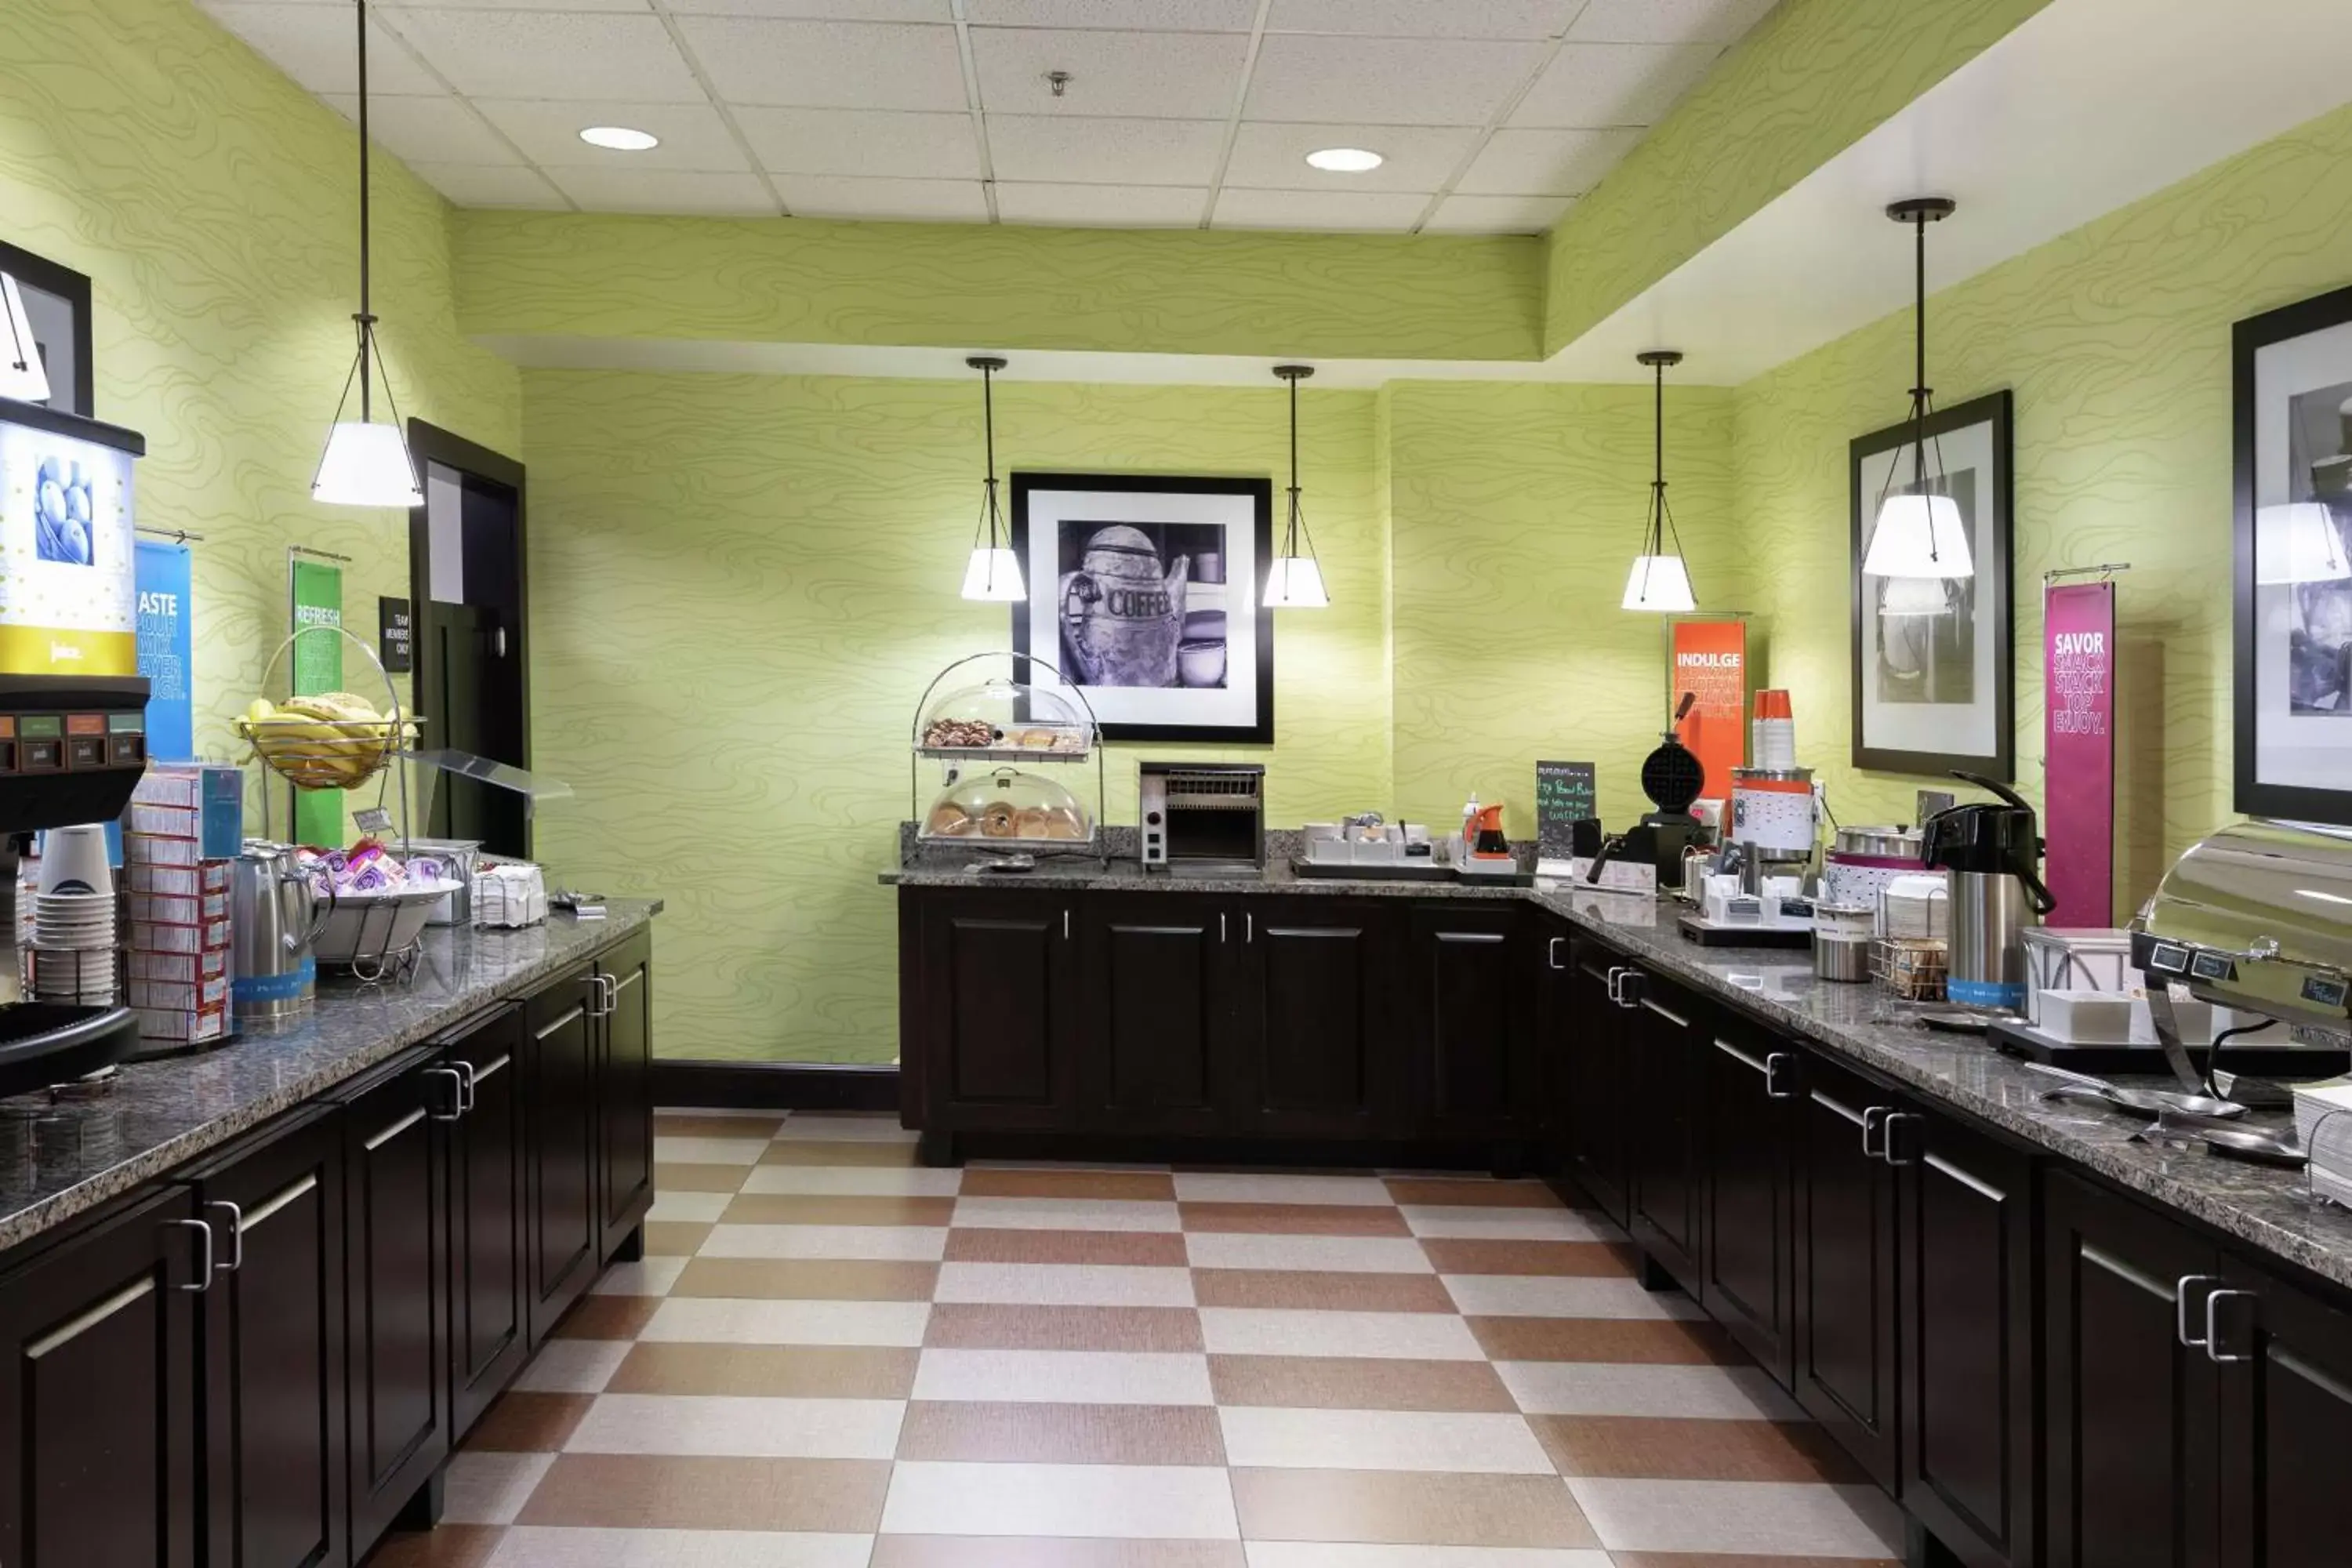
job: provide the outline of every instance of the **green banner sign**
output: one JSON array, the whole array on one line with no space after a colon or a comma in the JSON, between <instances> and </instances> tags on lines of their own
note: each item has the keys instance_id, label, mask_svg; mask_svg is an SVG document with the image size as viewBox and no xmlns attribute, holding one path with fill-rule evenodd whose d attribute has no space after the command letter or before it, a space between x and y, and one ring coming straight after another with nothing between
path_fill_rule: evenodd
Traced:
<instances>
[{"instance_id":1,"label":"green banner sign","mask_svg":"<svg viewBox=\"0 0 2352 1568\"><path fill-rule=\"evenodd\" d=\"M341 627L342 619L342 574L339 566L298 559L291 564L291 619L297 635L313 626ZM291 652L291 694L302 697L343 689L343 637L312 633L297 636ZM296 837L300 842L325 847L340 846L343 837L343 799L340 790L297 790L296 795Z\"/></svg>"}]
</instances>

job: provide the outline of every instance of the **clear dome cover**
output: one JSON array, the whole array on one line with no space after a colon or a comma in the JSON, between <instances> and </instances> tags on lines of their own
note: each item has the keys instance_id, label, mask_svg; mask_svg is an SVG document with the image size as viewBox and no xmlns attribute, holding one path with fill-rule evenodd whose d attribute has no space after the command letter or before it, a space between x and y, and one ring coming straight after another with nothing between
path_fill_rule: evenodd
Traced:
<instances>
[{"instance_id":1,"label":"clear dome cover","mask_svg":"<svg viewBox=\"0 0 2352 1568\"><path fill-rule=\"evenodd\" d=\"M951 780L924 816L920 836L933 839L1084 843L1092 839L1091 816L1075 794L1053 779L1003 766L990 772Z\"/></svg>"},{"instance_id":2,"label":"clear dome cover","mask_svg":"<svg viewBox=\"0 0 2352 1568\"><path fill-rule=\"evenodd\" d=\"M1066 693L999 678L951 691L929 700L919 720L915 742L925 752L1015 752L1069 757L1083 756L1089 751L1093 724L1082 708Z\"/></svg>"}]
</instances>

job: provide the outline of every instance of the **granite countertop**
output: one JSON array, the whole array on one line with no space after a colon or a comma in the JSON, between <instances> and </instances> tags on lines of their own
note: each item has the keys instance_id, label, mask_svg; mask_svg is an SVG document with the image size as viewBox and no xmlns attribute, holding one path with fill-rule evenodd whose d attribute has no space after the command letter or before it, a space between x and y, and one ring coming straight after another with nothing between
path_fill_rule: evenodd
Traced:
<instances>
[{"instance_id":1,"label":"granite countertop","mask_svg":"<svg viewBox=\"0 0 2352 1568\"><path fill-rule=\"evenodd\" d=\"M418 968L408 984L362 987L347 979L324 979L314 1012L280 1032L256 1034L206 1055L125 1067L103 1098L52 1104L44 1093L0 1100L0 1252L167 1173L504 999L522 994L545 977L649 923L663 906L654 900L613 900L604 919L583 921L559 912L540 927L514 931L428 928Z\"/></svg>"},{"instance_id":2,"label":"granite countertop","mask_svg":"<svg viewBox=\"0 0 2352 1568\"><path fill-rule=\"evenodd\" d=\"M1897 1001L1874 986L1817 980L1803 950L1702 947L1682 939L1675 923L1682 904L1547 881L1531 888L1466 887L1462 884L1301 879L1282 864L1256 877L1192 878L1143 872L1138 864L1086 860L1043 864L1031 874L982 876L961 868L906 868L882 873L882 882L897 886L1139 889L1220 894L1318 894L1528 900L1649 963L1672 978L1939 1101L2338 1284L2352 1288L2352 1212L2311 1195L2303 1174L2209 1155L2200 1145L2181 1150L2131 1141L2141 1121L2081 1100L2044 1100L2054 1080L1972 1037L1927 1031L1916 1021L1927 1009ZM2290 1123L2285 1113L2252 1113L2241 1125L2277 1130ZM2158 1089L2174 1087L2168 1074L2115 1079Z\"/></svg>"}]
</instances>

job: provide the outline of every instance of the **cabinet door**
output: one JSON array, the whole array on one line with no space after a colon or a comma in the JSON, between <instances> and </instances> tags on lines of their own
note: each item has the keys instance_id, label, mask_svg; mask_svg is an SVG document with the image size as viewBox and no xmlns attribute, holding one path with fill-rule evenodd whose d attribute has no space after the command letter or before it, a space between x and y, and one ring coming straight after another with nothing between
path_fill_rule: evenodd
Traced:
<instances>
[{"instance_id":1,"label":"cabinet door","mask_svg":"<svg viewBox=\"0 0 2352 1568\"><path fill-rule=\"evenodd\" d=\"M189 1195L179 1189L42 1252L0 1279L0 1562L16 1568L186 1568L195 1561L195 1457L198 1436L194 1397L193 1294L183 1288L206 1281L206 1258L226 1259L224 1237L210 1252L194 1231Z\"/></svg>"},{"instance_id":2,"label":"cabinet door","mask_svg":"<svg viewBox=\"0 0 2352 1568\"><path fill-rule=\"evenodd\" d=\"M1810 1051L1800 1058L1806 1087L1793 1120L1790 1147L1795 1208L1794 1395L1880 1485L1892 1491L1897 1480L1896 1253L1895 1171L1864 1145L1894 1106L1893 1098Z\"/></svg>"},{"instance_id":3,"label":"cabinet door","mask_svg":"<svg viewBox=\"0 0 2352 1568\"><path fill-rule=\"evenodd\" d=\"M467 1109L449 1131L449 1163L451 1409L453 1438L462 1438L529 1355L528 1193L522 1056L523 1012L511 1005L486 1021L473 1025L443 1046L443 1060L468 1074Z\"/></svg>"},{"instance_id":4,"label":"cabinet door","mask_svg":"<svg viewBox=\"0 0 2352 1568\"><path fill-rule=\"evenodd\" d=\"M336 1111L316 1110L258 1143L232 1151L192 1174L199 1211L213 1222L224 1250L213 1289L199 1300L205 1374L206 1533L208 1562L225 1568L299 1568L345 1560L347 1536L344 1130Z\"/></svg>"},{"instance_id":5,"label":"cabinet door","mask_svg":"<svg viewBox=\"0 0 2352 1568\"><path fill-rule=\"evenodd\" d=\"M598 1037L596 1098L600 1233L599 1259L610 1259L637 1230L653 1199L651 932L638 933L599 956L595 973L602 978L604 999Z\"/></svg>"},{"instance_id":6,"label":"cabinet door","mask_svg":"<svg viewBox=\"0 0 2352 1568\"><path fill-rule=\"evenodd\" d=\"M1625 1121L1633 1167L1633 1237L1638 1246L1696 1298L1701 1294L1699 1266L1704 1183L1698 1131L1704 1053L1710 1044L1696 999L1639 970L1621 982L1628 1060L1633 1071Z\"/></svg>"},{"instance_id":7,"label":"cabinet door","mask_svg":"<svg viewBox=\"0 0 2352 1568\"><path fill-rule=\"evenodd\" d=\"M1393 1006L1393 911L1375 900L1318 896L1251 897L1239 900L1244 971L1234 1006L1236 1131L1250 1135L1349 1139L1391 1137L1401 1124L1406 1092L1402 1064L1402 1038Z\"/></svg>"},{"instance_id":8,"label":"cabinet door","mask_svg":"<svg viewBox=\"0 0 2352 1568\"><path fill-rule=\"evenodd\" d=\"M2180 1292L2201 1310L2203 1290L2215 1283L2215 1248L2162 1215L2059 1173L2045 1184L2043 1219L2045 1284L2043 1402L2047 1432L2044 1553L2046 1568L2209 1568L2215 1561L2215 1366L2181 1337Z\"/></svg>"},{"instance_id":9,"label":"cabinet door","mask_svg":"<svg viewBox=\"0 0 2352 1568\"><path fill-rule=\"evenodd\" d=\"M1609 995L1609 974L1625 967L1614 952L1585 942L1573 947L1572 972L1567 984L1571 997L1570 1035L1565 1046L1568 1088L1565 1113L1569 1174L1601 1211L1621 1226L1630 1226L1632 1185L1627 1124L1632 1089L1625 1048L1626 1015Z\"/></svg>"},{"instance_id":10,"label":"cabinet door","mask_svg":"<svg viewBox=\"0 0 2352 1568\"><path fill-rule=\"evenodd\" d=\"M357 1093L344 1107L345 1139L351 1526L352 1556L362 1557L435 1472L450 1449L446 1312L447 1245L439 1119L457 1115L459 1075L436 1061L427 1059Z\"/></svg>"},{"instance_id":11,"label":"cabinet door","mask_svg":"<svg viewBox=\"0 0 2352 1568\"><path fill-rule=\"evenodd\" d=\"M2275 1271L2223 1258L2224 1292L2212 1302L2214 1373L2220 1387L2222 1568L2334 1568L2352 1556L2346 1536L2343 1458L2352 1450L2352 1309L2342 1295L2308 1290Z\"/></svg>"},{"instance_id":12,"label":"cabinet door","mask_svg":"<svg viewBox=\"0 0 2352 1568\"><path fill-rule=\"evenodd\" d=\"M593 1279L598 1262L593 1053L590 1001L594 986L584 966L543 988L526 1001L520 1088L525 1101L530 1343L535 1349Z\"/></svg>"},{"instance_id":13,"label":"cabinet door","mask_svg":"<svg viewBox=\"0 0 2352 1568\"><path fill-rule=\"evenodd\" d=\"M1898 1168L1903 1384L1902 1500L1962 1562L1977 1566L2024 1563L2032 1551L2037 1472L2033 1375L2034 1250L2031 1161L2022 1152L1963 1128L1948 1117L1907 1107L1887 1120L1887 1161Z\"/></svg>"},{"instance_id":14,"label":"cabinet door","mask_svg":"<svg viewBox=\"0 0 2352 1568\"><path fill-rule=\"evenodd\" d=\"M1573 927L1558 917L1543 911L1535 921L1535 939L1538 944L1538 994L1533 1018L1542 1090L1539 1131L1543 1141L1542 1169L1546 1176L1572 1177L1570 1147L1573 1093L1571 1049L1577 1026Z\"/></svg>"},{"instance_id":15,"label":"cabinet door","mask_svg":"<svg viewBox=\"0 0 2352 1568\"><path fill-rule=\"evenodd\" d=\"M1407 1055L1426 1115L1413 1131L1439 1139L1476 1140L1508 1136L1528 1131L1539 1090L1528 1023L1532 972L1526 960L1517 902L1419 906L1411 913L1404 1013L1411 1032Z\"/></svg>"},{"instance_id":16,"label":"cabinet door","mask_svg":"<svg viewBox=\"0 0 2352 1568\"><path fill-rule=\"evenodd\" d=\"M1702 1054L1703 1106L1698 1144L1706 1153L1704 1189L1702 1300L1707 1310L1784 1386L1792 1381L1793 1244L1790 1146L1791 1124L1802 1094L1795 1048L1761 1030L1743 1026L1714 1031Z\"/></svg>"},{"instance_id":17,"label":"cabinet door","mask_svg":"<svg viewBox=\"0 0 2352 1568\"><path fill-rule=\"evenodd\" d=\"M944 892L925 897L921 922L920 996L928 1127L935 1130L1067 1131L1080 1125L1079 1053L1089 1031L1081 1030L1073 956L1077 895Z\"/></svg>"},{"instance_id":18,"label":"cabinet door","mask_svg":"<svg viewBox=\"0 0 2352 1568\"><path fill-rule=\"evenodd\" d=\"M1087 1122L1108 1131L1171 1134L1213 1134L1227 1130L1234 973L1243 936L1242 917L1213 900L1158 893L1091 896L1080 912L1079 963L1092 1026L1083 1063Z\"/></svg>"}]
</instances>

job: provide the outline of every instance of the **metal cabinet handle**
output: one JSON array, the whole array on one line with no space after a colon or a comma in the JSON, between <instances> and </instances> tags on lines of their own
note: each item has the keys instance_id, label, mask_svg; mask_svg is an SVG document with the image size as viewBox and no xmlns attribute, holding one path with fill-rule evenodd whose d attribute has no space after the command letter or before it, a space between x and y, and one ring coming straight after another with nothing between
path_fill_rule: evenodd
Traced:
<instances>
[{"instance_id":1,"label":"metal cabinet handle","mask_svg":"<svg viewBox=\"0 0 2352 1568\"><path fill-rule=\"evenodd\" d=\"M1646 976L1639 968L1628 967L1620 976L1614 993L1615 1000L1621 1008L1631 1010L1643 1005L1641 994Z\"/></svg>"},{"instance_id":2,"label":"metal cabinet handle","mask_svg":"<svg viewBox=\"0 0 2352 1568\"><path fill-rule=\"evenodd\" d=\"M2189 1325L2189 1300L2191 1287L2200 1284L2220 1284L2219 1277L2196 1274L2181 1276L2176 1283L2176 1333L2179 1343L2185 1348L2204 1348L2208 1342L2205 1339L2192 1334Z\"/></svg>"},{"instance_id":3,"label":"metal cabinet handle","mask_svg":"<svg viewBox=\"0 0 2352 1568\"><path fill-rule=\"evenodd\" d=\"M1884 1124L1886 1119L1894 1115L1894 1108L1886 1106L1874 1106L1864 1109L1862 1123L1862 1147L1866 1157L1885 1159Z\"/></svg>"},{"instance_id":4,"label":"metal cabinet handle","mask_svg":"<svg viewBox=\"0 0 2352 1568\"><path fill-rule=\"evenodd\" d=\"M2240 1354L2223 1353L2220 1348L2221 1341L2217 1320L2217 1306L2222 1300L2231 1298L2256 1300L2255 1292L2241 1289L2223 1289L2210 1291L2205 1299L2205 1336L2203 1346L2210 1361L2221 1364L2249 1362L2255 1359L2252 1352Z\"/></svg>"},{"instance_id":5,"label":"metal cabinet handle","mask_svg":"<svg viewBox=\"0 0 2352 1568\"><path fill-rule=\"evenodd\" d=\"M467 1060L452 1058L450 1066L460 1077L460 1093L459 1114L469 1114L474 1110L477 1101L478 1073L474 1064Z\"/></svg>"},{"instance_id":6,"label":"metal cabinet handle","mask_svg":"<svg viewBox=\"0 0 2352 1568\"><path fill-rule=\"evenodd\" d=\"M1226 942L1228 939L1227 927L1227 917L1225 913L1221 911L1219 917L1220 944Z\"/></svg>"},{"instance_id":7,"label":"metal cabinet handle","mask_svg":"<svg viewBox=\"0 0 2352 1568\"><path fill-rule=\"evenodd\" d=\"M197 1219L177 1219L163 1222L166 1226L192 1229L198 1235L197 1261L193 1282L177 1284L173 1289L189 1293L204 1293L209 1289L215 1271L215 1255L213 1231L208 1222Z\"/></svg>"},{"instance_id":8,"label":"metal cabinet handle","mask_svg":"<svg viewBox=\"0 0 2352 1568\"><path fill-rule=\"evenodd\" d=\"M1245 943L1254 943L1254 911L1245 911Z\"/></svg>"},{"instance_id":9,"label":"metal cabinet handle","mask_svg":"<svg viewBox=\"0 0 2352 1568\"><path fill-rule=\"evenodd\" d=\"M591 994L583 1005L589 1017L603 1017L605 1013L604 1004L605 993L603 974L592 972L581 976L581 983L590 989Z\"/></svg>"},{"instance_id":10,"label":"metal cabinet handle","mask_svg":"<svg viewBox=\"0 0 2352 1568\"><path fill-rule=\"evenodd\" d=\"M226 1211L231 1245L229 1260L219 1268L218 1271L233 1273L241 1269L244 1260L242 1229L244 1219L241 1205L234 1202L222 1200L207 1202L204 1207Z\"/></svg>"},{"instance_id":11,"label":"metal cabinet handle","mask_svg":"<svg viewBox=\"0 0 2352 1568\"><path fill-rule=\"evenodd\" d=\"M429 1077L446 1077L452 1084L451 1108L446 1113L436 1110L428 1113L431 1120L442 1122L455 1122L462 1119L465 1111L464 1078L455 1068L445 1066L436 1066L423 1069L423 1075Z\"/></svg>"},{"instance_id":12,"label":"metal cabinet handle","mask_svg":"<svg viewBox=\"0 0 2352 1568\"><path fill-rule=\"evenodd\" d=\"M1786 1052L1773 1052L1767 1055L1764 1065L1767 1097L1777 1100L1791 1100L1797 1097L1798 1090L1793 1087L1785 1088L1780 1087L1780 1076L1783 1070L1795 1068L1796 1060L1793 1054Z\"/></svg>"},{"instance_id":13,"label":"metal cabinet handle","mask_svg":"<svg viewBox=\"0 0 2352 1568\"><path fill-rule=\"evenodd\" d=\"M1560 952L1565 938L1555 935L1549 939L1547 950L1547 961L1549 968L1554 971L1563 971L1567 967L1560 958Z\"/></svg>"},{"instance_id":14,"label":"metal cabinet handle","mask_svg":"<svg viewBox=\"0 0 2352 1568\"><path fill-rule=\"evenodd\" d=\"M1624 965L1612 965L1608 970L1604 978L1606 993L1612 1003L1619 1001L1619 985L1621 978L1627 972Z\"/></svg>"},{"instance_id":15,"label":"metal cabinet handle","mask_svg":"<svg viewBox=\"0 0 2352 1568\"><path fill-rule=\"evenodd\" d=\"M1889 1167L1903 1167L1917 1163L1916 1157L1898 1157L1896 1140L1900 1125L1919 1122L1925 1119L1914 1113L1892 1112L1884 1121L1881 1157Z\"/></svg>"},{"instance_id":16,"label":"metal cabinet handle","mask_svg":"<svg viewBox=\"0 0 2352 1568\"><path fill-rule=\"evenodd\" d=\"M621 987L617 977L600 971L597 976L604 993L604 1015L609 1016L618 1011L618 997Z\"/></svg>"},{"instance_id":17,"label":"metal cabinet handle","mask_svg":"<svg viewBox=\"0 0 2352 1568\"><path fill-rule=\"evenodd\" d=\"M1063 934L1066 941L1069 940L1071 936L1071 912L1066 907L1062 913Z\"/></svg>"}]
</instances>

